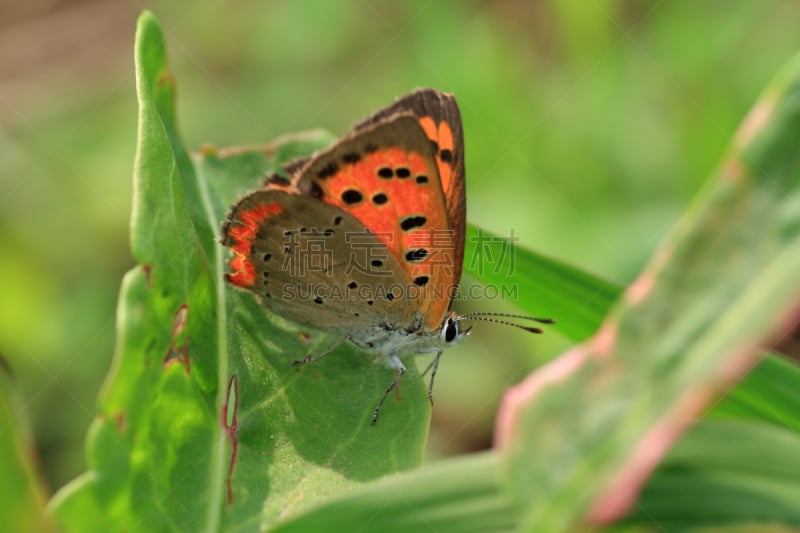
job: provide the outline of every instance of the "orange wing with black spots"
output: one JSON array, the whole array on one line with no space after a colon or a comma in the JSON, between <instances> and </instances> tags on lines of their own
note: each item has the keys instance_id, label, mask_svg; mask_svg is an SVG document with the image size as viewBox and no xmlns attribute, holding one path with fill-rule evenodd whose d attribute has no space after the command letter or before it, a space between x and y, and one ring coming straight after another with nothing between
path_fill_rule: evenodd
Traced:
<instances>
[{"instance_id":1,"label":"orange wing with black spots","mask_svg":"<svg viewBox=\"0 0 800 533\"><path fill-rule=\"evenodd\" d=\"M356 130L329 149L313 157L293 180L293 188L297 193L311 196L348 213L360 222L383 243L405 272L410 297L416 305L411 310L425 318L425 325L431 329L438 328L451 301L451 295L457 283L455 263L454 237L450 225L434 148L416 117L408 112Z\"/></svg>"},{"instance_id":2,"label":"orange wing with black spots","mask_svg":"<svg viewBox=\"0 0 800 533\"><path fill-rule=\"evenodd\" d=\"M371 129L375 124L385 122L397 116L409 114L416 118L432 145L447 209L448 225L452 233L454 276L457 284L460 279L463 265L463 257L466 229L466 193L463 130L459 108L453 95L428 88L422 88L402 97L390 106L379 111L354 126L351 136ZM290 163L285 169L295 183L300 177L301 171L311 158L304 158ZM288 190L287 186L282 180L278 179L268 184L270 188Z\"/></svg>"},{"instance_id":3,"label":"orange wing with black spots","mask_svg":"<svg viewBox=\"0 0 800 533\"><path fill-rule=\"evenodd\" d=\"M409 113L416 117L433 146L448 212L449 225L454 237L455 280L460 280L463 263L463 255L466 226L466 196L463 130L459 109L453 95L424 87L398 99L394 104L376 113L355 126L354 132L398 114Z\"/></svg>"}]
</instances>

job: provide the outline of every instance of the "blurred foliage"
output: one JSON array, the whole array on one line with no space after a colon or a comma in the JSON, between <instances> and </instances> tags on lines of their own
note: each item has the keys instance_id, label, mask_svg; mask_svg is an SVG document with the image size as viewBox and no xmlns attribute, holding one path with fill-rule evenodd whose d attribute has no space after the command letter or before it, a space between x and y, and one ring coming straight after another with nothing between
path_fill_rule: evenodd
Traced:
<instances>
[{"instance_id":1,"label":"blurred foliage","mask_svg":"<svg viewBox=\"0 0 800 533\"><path fill-rule=\"evenodd\" d=\"M4 480L0 488L0 514L4 528L10 531L35 531L44 532L53 530L50 520L44 516L45 497L39 474L36 468L33 443L27 416L23 409L4 360L0 356L0 430L2 434L0 441L0 471Z\"/></svg>"},{"instance_id":2,"label":"blurred foliage","mask_svg":"<svg viewBox=\"0 0 800 533\"><path fill-rule=\"evenodd\" d=\"M181 82L178 117L188 147L262 143L284 132L323 127L339 134L370 112L417 86L432 86L457 94L465 126L470 221L504 236L513 228L522 244L622 283L631 280L667 229L714 168L734 130L766 82L798 47L795 28L800 6L791 0L686 2L550 0L455 1L229 2L135 2L97 1L30 2L29 10L6 16L20 7L0 5L0 340L0 350L13 366L26 408L34 417L34 435L50 485L55 488L85 469L82 441L94 413L97 392L110 363L114 338L114 311L121 275L134 264L128 250L128 225L136 120L132 52L135 18L142 7L152 8L167 30L172 70ZM567 343L556 334L535 337L485 324L465 343L445 355L438 377L431 457L487 446L501 390L562 349ZM462 310L508 310L504 303L483 301L462 305Z\"/></svg>"}]
</instances>

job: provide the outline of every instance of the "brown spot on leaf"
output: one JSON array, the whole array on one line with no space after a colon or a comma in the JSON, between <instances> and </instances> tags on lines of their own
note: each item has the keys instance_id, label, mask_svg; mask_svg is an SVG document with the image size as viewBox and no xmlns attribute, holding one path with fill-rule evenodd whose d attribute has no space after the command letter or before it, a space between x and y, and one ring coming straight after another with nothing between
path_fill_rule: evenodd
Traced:
<instances>
[{"instance_id":1,"label":"brown spot on leaf","mask_svg":"<svg viewBox=\"0 0 800 533\"><path fill-rule=\"evenodd\" d=\"M182 304L177 310L173 320L173 326L172 333L173 337L174 337L180 334L184 328L186 324L188 316L188 305Z\"/></svg>"},{"instance_id":2,"label":"brown spot on leaf","mask_svg":"<svg viewBox=\"0 0 800 533\"><path fill-rule=\"evenodd\" d=\"M182 333L185 328L188 318L188 305L182 304L174 314L170 345L163 362L164 367L167 368L176 363L183 364L187 375L190 373L190 361L188 351L189 336L186 336L178 345L178 338Z\"/></svg>"},{"instance_id":3,"label":"brown spot on leaf","mask_svg":"<svg viewBox=\"0 0 800 533\"><path fill-rule=\"evenodd\" d=\"M238 379L236 375L232 375L229 381L225 404L222 407L221 418L222 416L222 424L228 437L231 441L231 455L229 463L227 481L227 498L229 506L233 504L232 479L238 448L238 440L236 436L237 422L238 398Z\"/></svg>"},{"instance_id":4,"label":"brown spot on leaf","mask_svg":"<svg viewBox=\"0 0 800 533\"><path fill-rule=\"evenodd\" d=\"M145 276L146 282L149 288L152 288L152 273L153 269L152 265L146 264L142 264L141 267Z\"/></svg>"}]
</instances>

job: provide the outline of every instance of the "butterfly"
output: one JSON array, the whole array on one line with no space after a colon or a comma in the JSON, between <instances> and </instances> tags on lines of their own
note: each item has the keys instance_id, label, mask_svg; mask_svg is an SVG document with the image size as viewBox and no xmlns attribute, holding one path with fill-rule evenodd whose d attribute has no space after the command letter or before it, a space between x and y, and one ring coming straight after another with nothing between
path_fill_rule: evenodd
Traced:
<instances>
[{"instance_id":1,"label":"butterfly","mask_svg":"<svg viewBox=\"0 0 800 533\"><path fill-rule=\"evenodd\" d=\"M292 321L337 335L368 351L379 353L396 373L371 415L374 425L384 402L406 371L402 356L430 353L434 356L425 373L432 372L427 392L432 404L433 383L443 350L463 339L471 330L460 325L463 320L503 321L488 317L494 313L455 314L450 308L462 274L466 221L466 205L463 132L459 109L453 96L434 89L418 89L362 121L330 148L288 164L282 172L269 175L263 189L252 192L233 205L222 230L222 243L232 250L227 281L256 294L266 308ZM314 362L337 347L338 343L320 355L307 357L294 363ZM512 324L535 333L541 330Z\"/></svg>"}]
</instances>

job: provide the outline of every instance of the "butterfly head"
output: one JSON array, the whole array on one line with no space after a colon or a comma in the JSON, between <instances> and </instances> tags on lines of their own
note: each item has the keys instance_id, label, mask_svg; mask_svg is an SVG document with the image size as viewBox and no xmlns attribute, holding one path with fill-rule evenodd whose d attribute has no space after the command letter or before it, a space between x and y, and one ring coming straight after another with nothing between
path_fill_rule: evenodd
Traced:
<instances>
[{"instance_id":1,"label":"butterfly head","mask_svg":"<svg viewBox=\"0 0 800 533\"><path fill-rule=\"evenodd\" d=\"M515 323L504 319L509 318L534 321L545 324L554 324L555 320L548 318L541 318L502 313L468 313L460 315L450 311L446 316L443 321L439 331L438 338L439 344L443 347L447 347L455 345L471 332L472 327L464 328L461 323L468 320L490 322L515 327L533 333L542 333L541 328Z\"/></svg>"},{"instance_id":2,"label":"butterfly head","mask_svg":"<svg viewBox=\"0 0 800 533\"><path fill-rule=\"evenodd\" d=\"M470 327L463 329L460 323L460 317L455 313L450 312L445 318L442 323L439 334L439 340L443 346L448 347L456 344L462 339L469 334L472 328Z\"/></svg>"}]
</instances>

